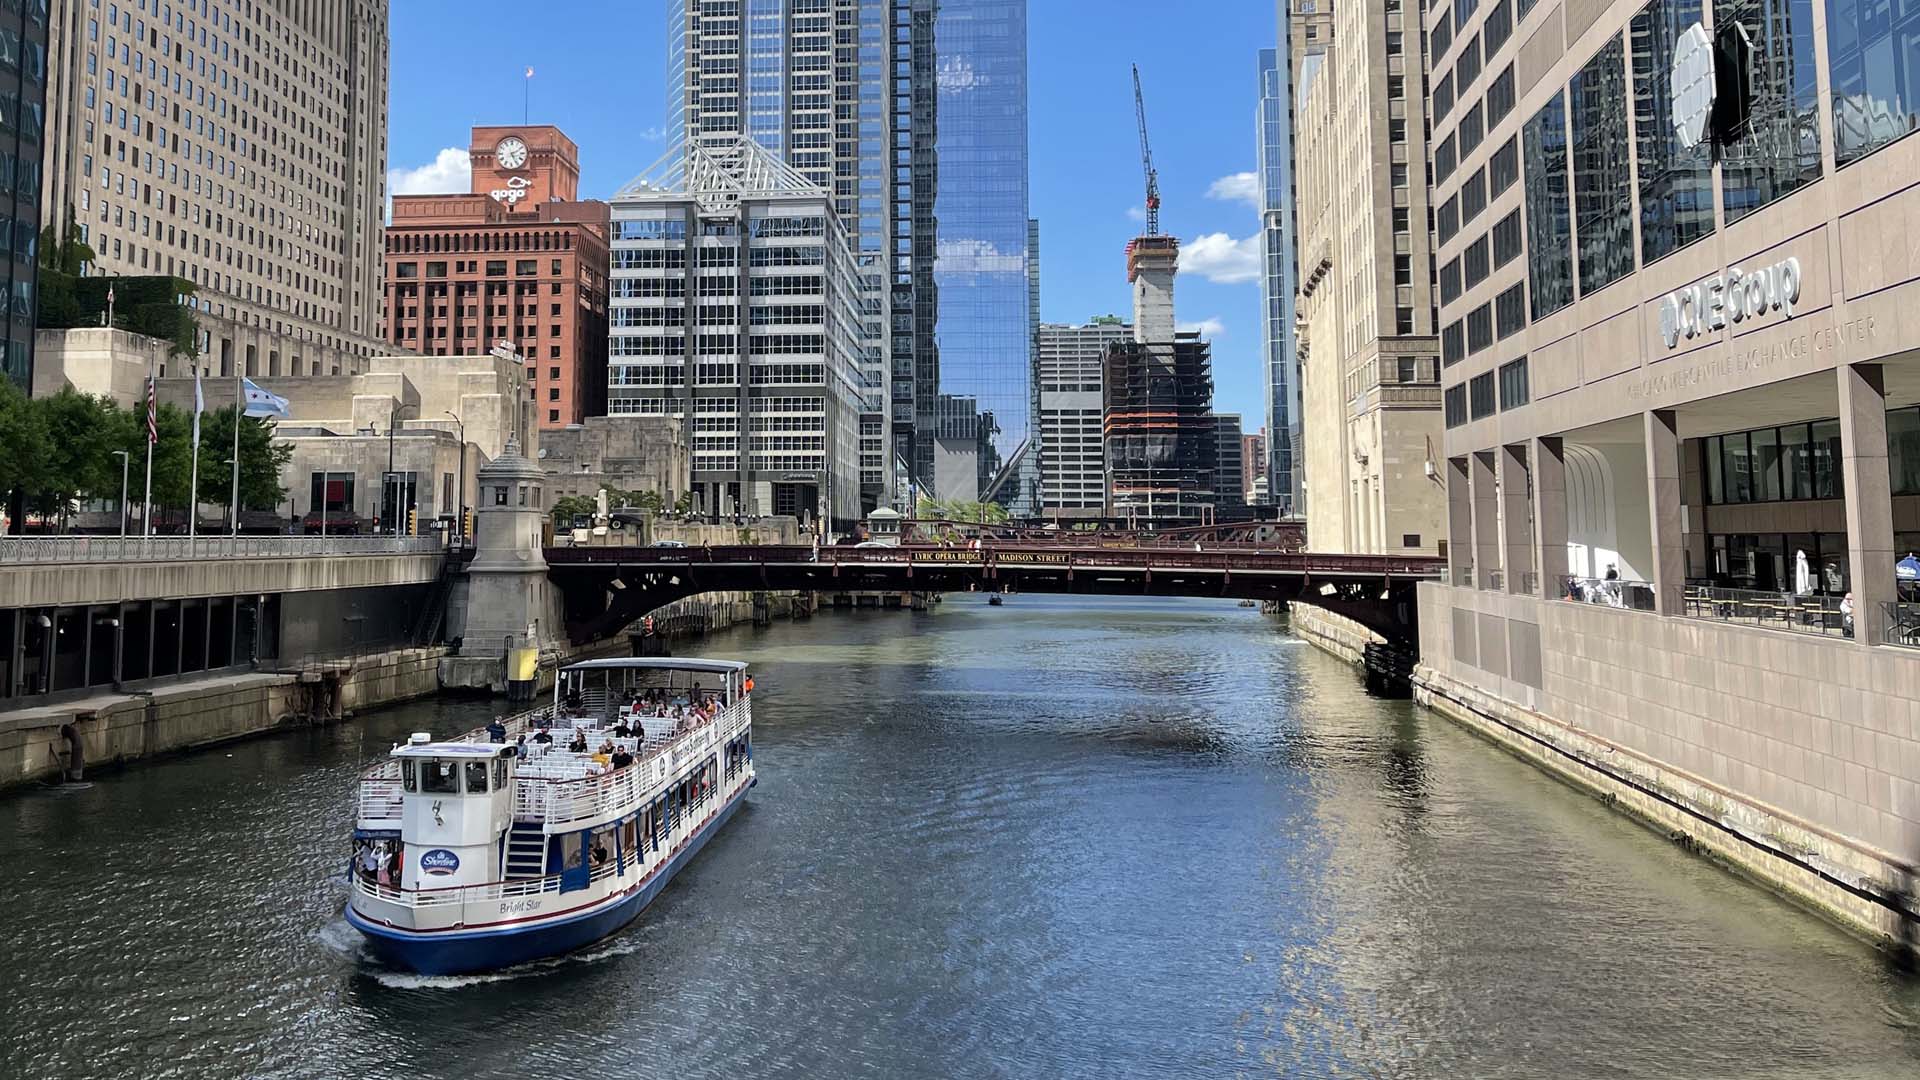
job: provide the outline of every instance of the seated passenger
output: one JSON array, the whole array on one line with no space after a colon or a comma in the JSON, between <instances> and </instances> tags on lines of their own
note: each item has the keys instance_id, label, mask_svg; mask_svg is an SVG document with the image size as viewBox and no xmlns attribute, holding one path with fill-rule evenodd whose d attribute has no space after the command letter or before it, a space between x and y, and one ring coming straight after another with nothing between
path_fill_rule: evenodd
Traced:
<instances>
[{"instance_id":1,"label":"seated passenger","mask_svg":"<svg viewBox=\"0 0 1920 1080\"><path fill-rule=\"evenodd\" d=\"M576 729L572 739L568 746L569 751L573 753L585 753L588 745L584 732Z\"/></svg>"},{"instance_id":2,"label":"seated passenger","mask_svg":"<svg viewBox=\"0 0 1920 1080\"><path fill-rule=\"evenodd\" d=\"M543 727L537 731L533 737L534 742L540 744L550 744L554 741L548 729Z\"/></svg>"},{"instance_id":3,"label":"seated passenger","mask_svg":"<svg viewBox=\"0 0 1920 1080\"><path fill-rule=\"evenodd\" d=\"M515 749L517 757L523 759L527 756L527 744L528 738L526 734L522 733L517 740Z\"/></svg>"},{"instance_id":4,"label":"seated passenger","mask_svg":"<svg viewBox=\"0 0 1920 1080\"><path fill-rule=\"evenodd\" d=\"M592 852L592 860L594 865L598 866L607 862L609 856L607 851L603 844L600 840L596 839Z\"/></svg>"},{"instance_id":5,"label":"seated passenger","mask_svg":"<svg viewBox=\"0 0 1920 1080\"><path fill-rule=\"evenodd\" d=\"M611 765L617 770L632 764L634 759L632 754L623 748L615 750L611 756Z\"/></svg>"},{"instance_id":6,"label":"seated passenger","mask_svg":"<svg viewBox=\"0 0 1920 1080\"><path fill-rule=\"evenodd\" d=\"M496 715L486 729L491 742L497 744L504 744L506 740L506 728L503 722L503 717Z\"/></svg>"},{"instance_id":7,"label":"seated passenger","mask_svg":"<svg viewBox=\"0 0 1920 1080\"><path fill-rule=\"evenodd\" d=\"M611 738L605 739L596 752L605 755L610 755L614 752L615 746Z\"/></svg>"},{"instance_id":8,"label":"seated passenger","mask_svg":"<svg viewBox=\"0 0 1920 1080\"><path fill-rule=\"evenodd\" d=\"M617 723L613 729L613 734L617 737L624 738L631 737L632 733L632 729L627 720L623 719Z\"/></svg>"}]
</instances>

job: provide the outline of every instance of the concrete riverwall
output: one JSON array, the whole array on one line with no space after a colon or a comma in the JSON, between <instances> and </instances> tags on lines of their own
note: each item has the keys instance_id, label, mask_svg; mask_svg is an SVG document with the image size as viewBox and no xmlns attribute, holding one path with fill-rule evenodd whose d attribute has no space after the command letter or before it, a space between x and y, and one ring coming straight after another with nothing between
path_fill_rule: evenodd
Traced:
<instances>
[{"instance_id":1,"label":"concrete riverwall","mask_svg":"<svg viewBox=\"0 0 1920 1080\"><path fill-rule=\"evenodd\" d=\"M316 711L325 718L429 695L438 690L437 667L444 648L406 649L314 665L305 671L218 674L132 693L110 693L80 700L0 714L0 788L57 778L68 757L64 728L71 725L81 738L86 770L200 748L312 722Z\"/></svg>"},{"instance_id":2,"label":"concrete riverwall","mask_svg":"<svg viewBox=\"0 0 1920 1080\"><path fill-rule=\"evenodd\" d=\"M1414 674L1417 700L1810 906L1889 945L1920 946L1914 865L1920 849L1920 652L1813 636L1531 597L1421 585L1421 660Z\"/></svg>"},{"instance_id":3,"label":"concrete riverwall","mask_svg":"<svg viewBox=\"0 0 1920 1080\"><path fill-rule=\"evenodd\" d=\"M1380 637L1354 621L1308 604L1292 603L1287 605L1288 626L1291 633L1312 645L1350 664L1358 665L1363 662L1366 644L1383 641Z\"/></svg>"}]
</instances>

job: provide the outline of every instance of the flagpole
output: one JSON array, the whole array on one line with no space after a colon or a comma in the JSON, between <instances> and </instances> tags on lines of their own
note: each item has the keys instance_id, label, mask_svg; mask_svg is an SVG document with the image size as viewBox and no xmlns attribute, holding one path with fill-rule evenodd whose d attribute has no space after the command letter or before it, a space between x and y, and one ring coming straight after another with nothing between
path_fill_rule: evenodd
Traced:
<instances>
[{"instance_id":1,"label":"flagpole","mask_svg":"<svg viewBox=\"0 0 1920 1080\"><path fill-rule=\"evenodd\" d=\"M153 434L155 389L152 363L150 359L147 385L148 397L148 428L145 473L145 492L143 498L143 537L152 537L152 470L155 439Z\"/></svg>"},{"instance_id":2,"label":"flagpole","mask_svg":"<svg viewBox=\"0 0 1920 1080\"><path fill-rule=\"evenodd\" d=\"M192 432L192 460L190 485L188 502L189 534L190 540L197 536L197 506L198 494L197 487L201 418L203 410L203 400L201 388L201 375L196 357L195 364L195 408Z\"/></svg>"},{"instance_id":3,"label":"flagpole","mask_svg":"<svg viewBox=\"0 0 1920 1080\"><path fill-rule=\"evenodd\" d=\"M234 365L236 382L235 388L232 475L232 492L230 508L232 534L237 537L240 529L238 501L240 472L240 424L245 411L244 406L244 377L241 371L241 366L236 358Z\"/></svg>"}]
</instances>

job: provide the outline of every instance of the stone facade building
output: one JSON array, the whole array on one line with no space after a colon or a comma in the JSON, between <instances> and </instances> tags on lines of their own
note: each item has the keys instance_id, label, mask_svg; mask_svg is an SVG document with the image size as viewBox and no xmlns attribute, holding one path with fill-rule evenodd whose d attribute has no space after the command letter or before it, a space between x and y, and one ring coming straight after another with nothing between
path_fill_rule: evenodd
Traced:
<instances>
[{"instance_id":1,"label":"stone facade building","mask_svg":"<svg viewBox=\"0 0 1920 1080\"><path fill-rule=\"evenodd\" d=\"M1892 935L1900 922L1885 898L1909 890L1920 824L1920 735L1911 706L1920 693L1920 563L1904 561L1920 544L1920 265L1910 240L1920 213L1920 122L1903 103L1920 98L1920 72L1897 58L1920 18L1854 0L1457 1L1428 11L1442 335L1450 583L1421 586L1419 691L1427 700L1552 763L1860 927ZM1676 62L1710 51L1739 96L1676 110Z\"/></svg>"},{"instance_id":2,"label":"stone facade building","mask_svg":"<svg viewBox=\"0 0 1920 1080\"><path fill-rule=\"evenodd\" d=\"M1443 538L1444 493L1435 478L1440 418L1428 201L1427 154L1418 10L1412 5L1367 3L1354 0L1294 0L1287 21L1293 54L1298 237L1297 346L1301 352L1305 508L1311 549L1355 553L1433 553Z\"/></svg>"},{"instance_id":3,"label":"stone facade building","mask_svg":"<svg viewBox=\"0 0 1920 1080\"><path fill-rule=\"evenodd\" d=\"M204 370L211 375L342 375L364 370L366 357L387 351L380 343L382 229L387 158L388 32L386 0L222 0L160 7L54 0L50 22L46 168L40 200L48 218L65 225L69 209L96 256L90 274L174 275L196 283Z\"/></svg>"}]
</instances>

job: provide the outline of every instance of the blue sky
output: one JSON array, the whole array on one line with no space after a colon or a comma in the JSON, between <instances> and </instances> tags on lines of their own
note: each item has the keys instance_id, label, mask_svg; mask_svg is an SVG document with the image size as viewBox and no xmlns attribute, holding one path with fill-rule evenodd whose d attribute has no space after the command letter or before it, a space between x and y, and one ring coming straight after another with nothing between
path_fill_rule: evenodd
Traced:
<instances>
[{"instance_id":1,"label":"blue sky","mask_svg":"<svg viewBox=\"0 0 1920 1080\"><path fill-rule=\"evenodd\" d=\"M1256 57L1275 37L1273 0L1212 0L1182 5L1131 0L1029 0L1031 208L1042 227L1042 317L1072 322L1129 308L1123 248L1139 230L1143 191L1128 64L1140 62L1163 198L1162 228L1180 237L1187 250L1176 292L1179 319L1208 329L1214 343L1217 409L1242 413L1251 430L1262 407L1256 210L1249 189L1255 161ZM525 89L531 91L531 120L558 125L581 146L583 196L604 198L665 153L665 18L662 0L403 0L392 5L392 79L389 159L395 192L465 190L468 129L475 124L519 122ZM522 73L536 69L529 88Z\"/></svg>"}]
</instances>

